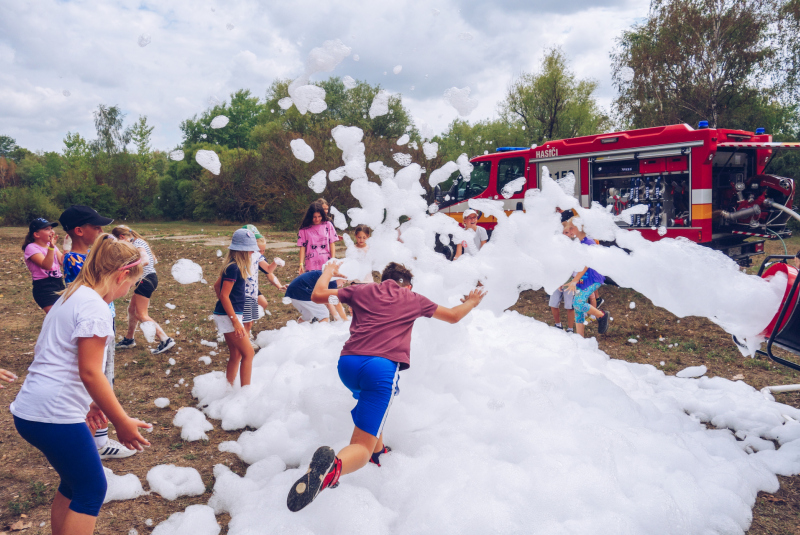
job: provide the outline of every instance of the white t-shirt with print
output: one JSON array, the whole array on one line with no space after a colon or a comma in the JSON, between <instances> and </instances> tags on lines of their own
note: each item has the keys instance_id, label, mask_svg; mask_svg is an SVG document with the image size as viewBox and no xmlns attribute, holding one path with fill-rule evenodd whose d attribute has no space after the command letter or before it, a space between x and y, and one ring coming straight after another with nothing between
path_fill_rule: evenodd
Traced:
<instances>
[{"instance_id":1,"label":"white t-shirt with print","mask_svg":"<svg viewBox=\"0 0 800 535\"><path fill-rule=\"evenodd\" d=\"M485 228L478 226L476 231L467 228L467 232L470 233L471 239L468 239L462 243L463 252L467 253L473 256L477 255L481 247L481 243L488 240L488 234Z\"/></svg>"},{"instance_id":2,"label":"white t-shirt with print","mask_svg":"<svg viewBox=\"0 0 800 535\"><path fill-rule=\"evenodd\" d=\"M251 274L245 278L245 297L252 299L257 299L259 288L259 265L260 261L265 260L264 256L259 252L253 252L251 255Z\"/></svg>"},{"instance_id":3,"label":"white t-shirt with print","mask_svg":"<svg viewBox=\"0 0 800 535\"><path fill-rule=\"evenodd\" d=\"M106 342L113 339L112 315L108 305L96 291L81 285L68 299L60 298L45 317L35 348L34 358L21 389L10 408L12 414L24 420L47 423L66 424L80 423L84 421L92 400L80 379L78 363L78 338L107 337ZM105 353L101 370L105 369Z\"/></svg>"}]
</instances>

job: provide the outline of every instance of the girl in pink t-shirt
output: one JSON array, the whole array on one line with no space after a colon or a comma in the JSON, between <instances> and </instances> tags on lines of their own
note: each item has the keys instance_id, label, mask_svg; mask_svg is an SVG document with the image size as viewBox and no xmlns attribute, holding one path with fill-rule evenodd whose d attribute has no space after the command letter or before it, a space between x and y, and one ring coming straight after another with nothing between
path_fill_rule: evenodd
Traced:
<instances>
[{"instance_id":1,"label":"girl in pink t-shirt","mask_svg":"<svg viewBox=\"0 0 800 535\"><path fill-rule=\"evenodd\" d=\"M301 224L298 237L297 245L300 249L300 265L298 273L302 274L307 271L320 270L327 261L335 256L335 242L340 239L334 227L328 218L321 204L313 203L309 208Z\"/></svg>"},{"instance_id":2,"label":"girl in pink t-shirt","mask_svg":"<svg viewBox=\"0 0 800 535\"><path fill-rule=\"evenodd\" d=\"M32 221L22 246L25 262L31 274L33 283L33 296L36 303L46 314L59 298L60 294L65 288L61 266L63 259L63 255L56 245L58 237L53 228L58 226L59 222L50 222L43 218L37 218Z\"/></svg>"}]
</instances>

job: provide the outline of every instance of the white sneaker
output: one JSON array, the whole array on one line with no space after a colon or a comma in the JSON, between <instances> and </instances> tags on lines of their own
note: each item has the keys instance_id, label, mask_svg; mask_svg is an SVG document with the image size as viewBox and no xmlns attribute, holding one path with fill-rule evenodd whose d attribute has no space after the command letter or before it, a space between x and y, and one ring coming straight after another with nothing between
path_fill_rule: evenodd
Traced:
<instances>
[{"instance_id":1,"label":"white sneaker","mask_svg":"<svg viewBox=\"0 0 800 535\"><path fill-rule=\"evenodd\" d=\"M135 454L137 450L129 449L116 440L109 439L106 445L98 450L101 459L120 459L129 457Z\"/></svg>"}]
</instances>

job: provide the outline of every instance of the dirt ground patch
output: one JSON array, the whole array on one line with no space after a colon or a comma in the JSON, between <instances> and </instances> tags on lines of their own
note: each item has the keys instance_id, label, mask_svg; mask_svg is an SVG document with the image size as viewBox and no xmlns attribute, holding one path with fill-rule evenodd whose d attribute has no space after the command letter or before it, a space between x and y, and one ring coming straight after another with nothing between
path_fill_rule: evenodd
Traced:
<instances>
[{"instance_id":1,"label":"dirt ground patch","mask_svg":"<svg viewBox=\"0 0 800 535\"><path fill-rule=\"evenodd\" d=\"M143 235L153 237L151 245L159 260L160 285L151 302L151 314L179 344L168 354L153 356L138 330L135 348L117 352L116 392L129 414L156 424L153 433L147 436L153 447L128 459L103 462L117 474L135 473L147 490L146 474L153 466L168 463L197 468L207 486L205 495L168 501L154 494L123 502L111 502L102 508L96 533L119 534L134 528L142 535L153 531L144 521L151 518L155 525L192 504L207 504L214 481L213 465L224 464L242 476L248 466L232 454L218 451L219 443L237 439L241 431L227 432L215 420L208 442L184 442L172 421L176 409L196 404L191 394L192 377L224 368L227 354L223 345L208 367L197 360L211 349L200 344L201 340L216 340L216 330L208 317L216 301L210 284L179 285L168 273L172 263L183 257L202 265L207 281L214 282L222 264L215 251L230 242L228 237L236 227L193 223L129 224ZM800 382L797 374L764 360L742 358L726 333L705 319L679 318L653 305L633 290L605 286L601 292L614 319L608 334L599 339L600 348L614 358L653 365L671 375L687 366L705 364L709 375L732 378L740 374L753 387ZM17 435L9 411L0 410L0 532L25 514L34 527L22 533L32 535L49 533L49 504L59 480L42 455ZM26 229L4 228L0 230L0 331L4 343L0 351L0 367L8 368L24 378L44 315L32 301L29 276L23 263L20 245ZM759 493L749 534L800 533L800 477L780 477L781 489L774 495ZM297 315L292 307L281 303L282 294L262 280L261 289L269 301L270 314L255 324L255 332L279 328ZM525 291L513 309L552 325L552 320L544 292ZM297 254L281 254L287 264L276 273L283 282L291 281L298 267ZM269 242L294 246L295 232L273 232L259 225ZM0 391L0 407L8 407L20 388L21 380ZM124 332L126 299L117 300L117 333ZM777 401L800 407L800 393L776 394ZM167 409L155 408L153 399L166 396L171 402ZM218 517L223 533L227 533L228 516ZM595 336L595 323L588 325L587 336ZM780 244L769 243L768 252L780 248ZM790 247L800 248L800 240L794 239ZM164 306L167 302L177 305L173 311ZM638 344L630 344L627 339L638 337ZM156 239L173 235L182 239ZM633 311L628 306L632 300L637 305ZM168 362L169 357L177 361L173 367Z\"/></svg>"}]
</instances>

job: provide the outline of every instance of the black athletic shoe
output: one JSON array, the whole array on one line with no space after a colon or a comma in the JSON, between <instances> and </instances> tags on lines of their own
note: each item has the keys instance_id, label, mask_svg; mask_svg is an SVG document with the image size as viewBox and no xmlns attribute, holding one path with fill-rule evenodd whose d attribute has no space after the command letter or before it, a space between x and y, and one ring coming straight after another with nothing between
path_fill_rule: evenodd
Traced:
<instances>
[{"instance_id":1,"label":"black athletic shoe","mask_svg":"<svg viewBox=\"0 0 800 535\"><path fill-rule=\"evenodd\" d=\"M392 451L390 447L386 446L384 446L383 450L379 452L375 453L373 453L369 461L369 462L374 464L378 466L379 468L381 465L379 459L382 454L384 454L388 453Z\"/></svg>"},{"instance_id":2,"label":"black athletic shoe","mask_svg":"<svg viewBox=\"0 0 800 535\"><path fill-rule=\"evenodd\" d=\"M156 349L150 351L153 354L160 354L165 352L172 348L176 343L171 337L166 340L160 342Z\"/></svg>"},{"instance_id":3,"label":"black athletic shoe","mask_svg":"<svg viewBox=\"0 0 800 535\"><path fill-rule=\"evenodd\" d=\"M290 511L297 512L312 502L322 490L329 487L334 489L338 484L342 463L336 456L334 450L326 446L317 449L312 458L308 471L294 483L287 497L287 506Z\"/></svg>"},{"instance_id":4,"label":"black athletic shoe","mask_svg":"<svg viewBox=\"0 0 800 535\"><path fill-rule=\"evenodd\" d=\"M598 334L604 334L607 332L609 325L609 312L600 310L603 312L603 316L598 319Z\"/></svg>"},{"instance_id":5,"label":"black athletic shoe","mask_svg":"<svg viewBox=\"0 0 800 535\"><path fill-rule=\"evenodd\" d=\"M122 341L116 343L115 346L116 349L120 349L131 348L136 346L134 339L131 339L123 337Z\"/></svg>"},{"instance_id":6,"label":"black athletic shoe","mask_svg":"<svg viewBox=\"0 0 800 535\"><path fill-rule=\"evenodd\" d=\"M599 309L602 307L605 302L604 298L600 297L597 300L597 304L596 308Z\"/></svg>"}]
</instances>

